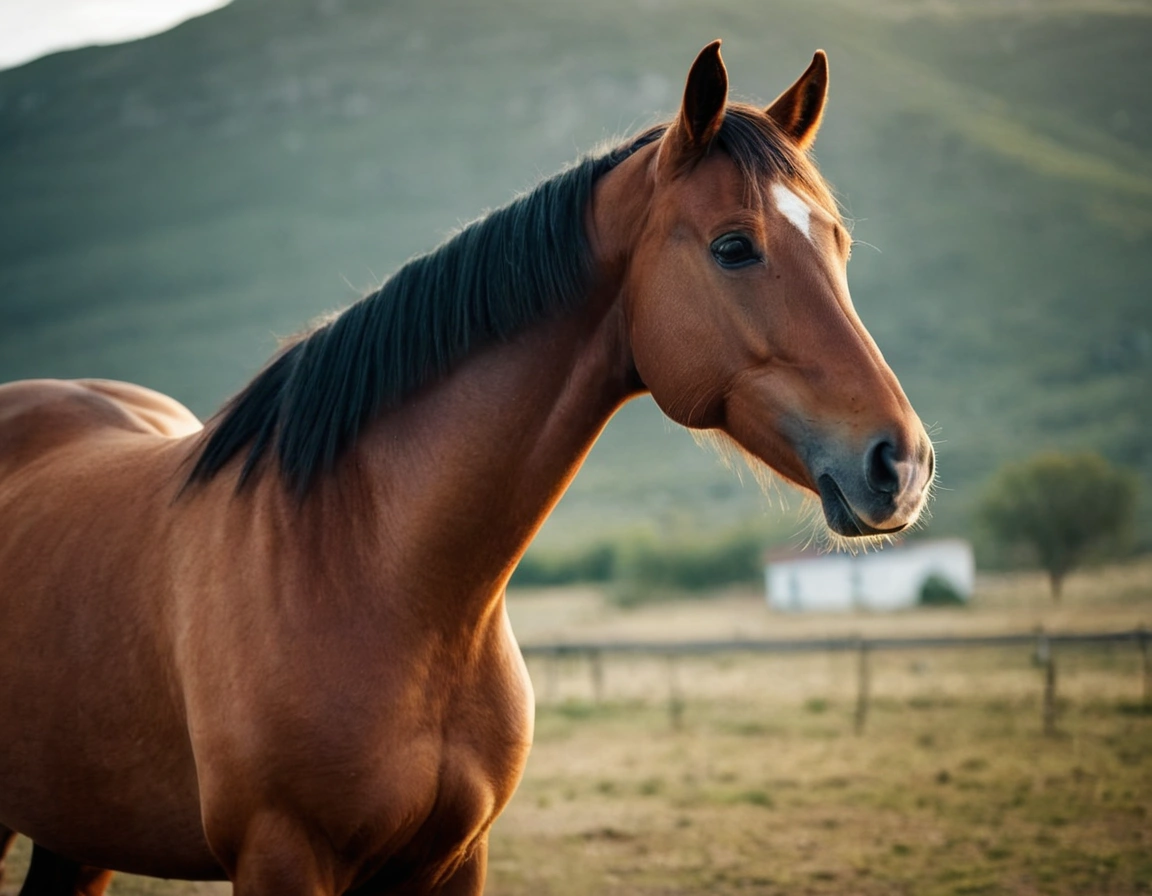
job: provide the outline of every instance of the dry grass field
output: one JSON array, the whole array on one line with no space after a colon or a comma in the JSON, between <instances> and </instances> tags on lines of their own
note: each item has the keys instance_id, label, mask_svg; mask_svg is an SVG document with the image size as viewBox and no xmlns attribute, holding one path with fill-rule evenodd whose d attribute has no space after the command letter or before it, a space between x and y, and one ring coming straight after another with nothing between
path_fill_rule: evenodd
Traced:
<instances>
[{"instance_id":1,"label":"dry grass field","mask_svg":"<svg viewBox=\"0 0 1152 896\"><path fill-rule=\"evenodd\" d=\"M602 700L596 702L586 661L531 662L539 702L536 741L520 790L493 830L488 888L490 894L650 894L729 893L798 894L1152 894L1152 712L1145 703L1140 652L1130 645L1057 648L1058 733L1045 737L1041 721L1042 674L1027 649L986 648L878 653L872 660L870 709L864 734L855 735L856 658L852 655L722 656L677 659L618 658L605 661ZM768 613L758 593L733 593L707 600L666 602L620 611L592 590L514 595L509 609L522 644L562 641L943 634L1124 629L1152 625L1152 560L1074 575L1059 606L1053 606L1038 575L1014 575L982 580L972 607L881 615L781 616ZM121 875L113 882L113 895L227 893L227 886L155 881ZM14 862L17 880L28 848L21 842Z\"/></svg>"}]
</instances>

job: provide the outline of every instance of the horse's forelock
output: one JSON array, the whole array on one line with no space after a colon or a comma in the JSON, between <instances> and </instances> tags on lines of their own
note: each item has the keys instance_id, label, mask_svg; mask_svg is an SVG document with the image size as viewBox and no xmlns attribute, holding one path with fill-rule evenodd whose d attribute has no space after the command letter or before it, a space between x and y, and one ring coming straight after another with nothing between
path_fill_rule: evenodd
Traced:
<instances>
[{"instance_id":1,"label":"horse's forelock","mask_svg":"<svg viewBox=\"0 0 1152 896\"><path fill-rule=\"evenodd\" d=\"M805 151L784 135L768 116L760 108L743 104L730 104L714 145L732 158L742 174L748 189L762 204L768 201L767 191L771 183L783 180L796 185L837 221L841 219L838 205L827 183Z\"/></svg>"}]
</instances>

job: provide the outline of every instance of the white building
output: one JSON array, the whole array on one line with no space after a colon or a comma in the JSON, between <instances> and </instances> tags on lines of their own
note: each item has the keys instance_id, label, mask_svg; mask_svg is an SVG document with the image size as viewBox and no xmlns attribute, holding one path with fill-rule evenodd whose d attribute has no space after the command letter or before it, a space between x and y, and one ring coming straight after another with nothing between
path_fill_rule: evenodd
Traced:
<instances>
[{"instance_id":1,"label":"white building","mask_svg":"<svg viewBox=\"0 0 1152 896\"><path fill-rule=\"evenodd\" d=\"M937 576L948 582L956 592L966 599L970 597L974 586L975 568L972 547L962 539L940 539L898 544L854 556L847 554L818 554L814 552L769 553L765 570L768 604L777 611L847 611L852 609L893 610L916 606L923 586L930 577Z\"/></svg>"}]
</instances>

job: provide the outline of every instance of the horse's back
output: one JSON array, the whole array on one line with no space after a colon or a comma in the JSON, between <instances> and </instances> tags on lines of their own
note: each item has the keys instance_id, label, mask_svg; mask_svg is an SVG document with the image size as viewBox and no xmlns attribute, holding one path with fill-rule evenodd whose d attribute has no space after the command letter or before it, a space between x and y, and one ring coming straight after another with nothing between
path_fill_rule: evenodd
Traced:
<instances>
[{"instance_id":1,"label":"horse's back","mask_svg":"<svg viewBox=\"0 0 1152 896\"><path fill-rule=\"evenodd\" d=\"M202 428L200 421L185 407L169 397L140 386L107 380L58 380L42 379L21 381L0 385L0 478L11 475L33 461L48 456L54 449L109 435L174 438L194 434Z\"/></svg>"},{"instance_id":2,"label":"horse's back","mask_svg":"<svg viewBox=\"0 0 1152 896\"><path fill-rule=\"evenodd\" d=\"M0 739L0 822L32 837L39 844L83 863L154 871L145 857L164 850L153 844L175 842L173 864L161 867L190 877L211 875L215 867L204 843L196 794L196 777L184 722L167 620L171 617L172 542L188 533L177 527L170 505L180 486L180 471L201 424L173 400L139 387L113 382L37 380L0 386L0 539L0 724L8 736ZM57 825L53 805L81 799L91 810L67 826ZM123 832L122 853L96 851L107 825Z\"/></svg>"},{"instance_id":3,"label":"horse's back","mask_svg":"<svg viewBox=\"0 0 1152 896\"><path fill-rule=\"evenodd\" d=\"M82 380L68 381L43 379L22 381L0 385L0 468L17 466L53 447L96 432L105 431L176 437L192 434L202 427L193 414L173 399L140 386L105 380Z\"/></svg>"}]
</instances>

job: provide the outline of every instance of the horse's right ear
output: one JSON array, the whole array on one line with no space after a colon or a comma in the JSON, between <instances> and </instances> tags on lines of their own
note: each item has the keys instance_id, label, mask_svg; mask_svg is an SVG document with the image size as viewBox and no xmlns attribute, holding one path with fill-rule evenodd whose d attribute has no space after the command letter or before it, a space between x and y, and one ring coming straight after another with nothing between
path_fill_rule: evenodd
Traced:
<instances>
[{"instance_id":1,"label":"horse's right ear","mask_svg":"<svg viewBox=\"0 0 1152 896\"><path fill-rule=\"evenodd\" d=\"M714 40L699 53L689 72L680 112L666 135L660 165L670 164L677 168L703 155L721 127L727 106L728 84L727 72L720 54L721 40Z\"/></svg>"}]
</instances>

